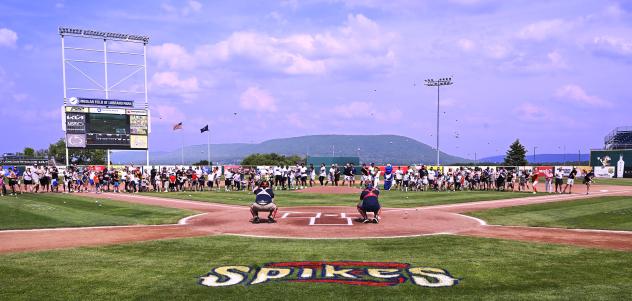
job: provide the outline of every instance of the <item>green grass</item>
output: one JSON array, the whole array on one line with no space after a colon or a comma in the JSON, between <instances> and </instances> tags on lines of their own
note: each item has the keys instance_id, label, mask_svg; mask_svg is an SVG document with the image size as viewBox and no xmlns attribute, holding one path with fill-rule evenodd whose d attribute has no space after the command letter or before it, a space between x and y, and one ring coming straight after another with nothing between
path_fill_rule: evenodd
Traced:
<instances>
[{"instance_id":1,"label":"green grass","mask_svg":"<svg viewBox=\"0 0 632 301\"><path fill-rule=\"evenodd\" d=\"M611 178L613 179L605 178L596 178L593 180L594 184L607 185L631 186L632 186L632 178Z\"/></svg>"},{"instance_id":2,"label":"green grass","mask_svg":"<svg viewBox=\"0 0 632 301\"><path fill-rule=\"evenodd\" d=\"M481 201L515 198L534 196L529 193L486 191L444 192L413 192L391 191L381 191L380 198L381 205L387 207L414 207ZM275 201L278 205L287 207L298 206L352 206L356 204L359 198L359 194L342 194L344 195L299 193L291 191L275 191ZM162 193L144 193L144 195L169 198L228 204L239 205L248 205L252 203L254 199L254 195L249 192L225 192L184 192Z\"/></svg>"},{"instance_id":3,"label":"green grass","mask_svg":"<svg viewBox=\"0 0 632 301\"><path fill-rule=\"evenodd\" d=\"M449 236L372 240L292 240L244 238L222 236L158 241L114 246L4 255L0 256L0 300L267 300L535 300L627 300L632 294L632 284L629 277L632 273L632 253L542 244L533 244L501 240ZM298 261L304 260L332 261L344 260L404 262L419 267L433 267L446 269L461 281L457 286L443 288L425 288L416 286L408 282L394 287L377 288L329 284L316 284L277 282L248 286L240 285L218 288L197 285L198 277L207 273L214 267L225 265L259 266L269 262Z\"/></svg>"},{"instance_id":4,"label":"green grass","mask_svg":"<svg viewBox=\"0 0 632 301\"><path fill-rule=\"evenodd\" d=\"M110 200L99 200L101 207L97 204L95 199L78 195L54 194L23 194L16 197L8 196L0 197L0 230L64 227L146 224L159 224L174 223L183 217L194 214L194 211L157 207Z\"/></svg>"},{"instance_id":5,"label":"green grass","mask_svg":"<svg viewBox=\"0 0 632 301\"><path fill-rule=\"evenodd\" d=\"M485 220L491 224L553 227L591 229L626 230L632 232L632 197L627 196L607 196L574 201L570 201L511 207L474 212L468 214Z\"/></svg>"}]
</instances>

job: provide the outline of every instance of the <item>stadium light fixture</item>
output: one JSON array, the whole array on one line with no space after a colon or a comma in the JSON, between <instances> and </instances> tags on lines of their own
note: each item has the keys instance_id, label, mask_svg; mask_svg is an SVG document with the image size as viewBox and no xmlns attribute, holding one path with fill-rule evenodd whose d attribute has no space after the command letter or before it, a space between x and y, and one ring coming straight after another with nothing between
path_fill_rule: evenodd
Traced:
<instances>
[{"instance_id":1,"label":"stadium light fixture","mask_svg":"<svg viewBox=\"0 0 632 301\"><path fill-rule=\"evenodd\" d=\"M439 78L438 80L430 79L425 79L425 85L431 87L437 87L437 110L436 143L436 148L437 152L436 165L439 166L440 164L440 156L439 139L440 117L440 87L443 86L453 85L452 77L445 78Z\"/></svg>"},{"instance_id":2,"label":"stadium light fixture","mask_svg":"<svg viewBox=\"0 0 632 301\"><path fill-rule=\"evenodd\" d=\"M74 36L93 38L102 38L108 40L135 41L145 43L146 45L149 41L149 36L130 34L107 32L92 30L64 27L59 27L59 34L63 36L67 35Z\"/></svg>"}]
</instances>

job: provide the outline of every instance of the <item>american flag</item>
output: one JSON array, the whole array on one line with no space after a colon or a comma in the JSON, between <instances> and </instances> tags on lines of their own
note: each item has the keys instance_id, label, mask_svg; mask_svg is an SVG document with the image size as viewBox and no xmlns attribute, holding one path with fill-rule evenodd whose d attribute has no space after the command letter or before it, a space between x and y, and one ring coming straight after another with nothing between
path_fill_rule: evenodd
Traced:
<instances>
[{"instance_id":1,"label":"american flag","mask_svg":"<svg viewBox=\"0 0 632 301\"><path fill-rule=\"evenodd\" d=\"M178 123L173 126L173 130L175 130L173 131L181 129L183 128L183 124L184 123L180 122Z\"/></svg>"}]
</instances>

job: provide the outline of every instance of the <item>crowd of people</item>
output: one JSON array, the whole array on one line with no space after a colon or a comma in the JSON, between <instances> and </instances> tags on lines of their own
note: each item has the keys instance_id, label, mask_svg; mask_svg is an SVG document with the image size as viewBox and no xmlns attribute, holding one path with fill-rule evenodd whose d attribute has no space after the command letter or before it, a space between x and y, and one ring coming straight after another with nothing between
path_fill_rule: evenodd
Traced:
<instances>
[{"instance_id":1,"label":"crowd of people","mask_svg":"<svg viewBox=\"0 0 632 301\"><path fill-rule=\"evenodd\" d=\"M206 191L251 191L263 180L269 181L272 190L293 190L316 186L358 186L368 181L372 182L374 187L382 186L382 190L417 191L465 191L488 190L530 192L537 193L537 183L544 182L546 193L571 193L576 179L583 174L588 194L594 173L584 170L580 173L575 168L566 176L561 169L541 171L503 167L494 168L490 167L483 168L477 167L439 168L420 166L394 167L389 164L380 168L374 164L363 164L357 168L351 163L340 166L333 164L329 166L323 164L317 168L303 163L292 166L246 167L207 168L203 167L158 167L148 168L129 166L118 168L103 169L74 167L60 168L53 166L38 166L28 167L22 171L15 167L4 168L0 167L0 195L28 193L53 192L79 193L90 192L112 192L116 193Z\"/></svg>"}]
</instances>

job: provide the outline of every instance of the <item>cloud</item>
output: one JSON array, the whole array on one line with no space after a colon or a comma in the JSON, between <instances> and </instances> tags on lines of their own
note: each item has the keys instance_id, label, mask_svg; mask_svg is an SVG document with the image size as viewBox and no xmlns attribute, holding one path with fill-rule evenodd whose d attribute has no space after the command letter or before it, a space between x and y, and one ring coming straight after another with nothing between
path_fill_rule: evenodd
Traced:
<instances>
[{"instance_id":1,"label":"cloud","mask_svg":"<svg viewBox=\"0 0 632 301\"><path fill-rule=\"evenodd\" d=\"M521 120L526 121L530 121L539 122L548 121L552 120L552 116L551 112L544 108L544 106L531 103L524 103L515 108L514 112Z\"/></svg>"},{"instance_id":2,"label":"cloud","mask_svg":"<svg viewBox=\"0 0 632 301\"><path fill-rule=\"evenodd\" d=\"M196 13L201 11L202 7L202 3L199 2L194 0L188 0L185 5L179 8L176 7L170 4L165 2L160 5L161 9L165 12L169 14L179 14L182 16L187 16L191 14L192 13Z\"/></svg>"},{"instance_id":3,"label":"cloud","mask_svg":"<svg viewBox=\"0 0 632 301\"><path fill-rule=\"evenodd\" d=\"M216 43L198 46L194 51L189 52L183 47L177 44L169 43L152 47L152 59L156 60L159 66L175 69L190 69L196 67L215 67L232 62L246 62L249 69L256 68L271 72L277 72L294 75L300 74L309 75L348 70L374 70L386 69L395 65L396 57L392 45L397 36L393 33L384 31L377 23L361 14L349 14L344 25L332 31L324 31L316 33L298 33L282 36L277 36L255 31L236 31L225 39Z\"/></svg>"},{"instance_id":4,"label":"cloud","mask_svg":"<svg viewBox=\"0 0 632 301\"><path fill-rule=\"evenodd\" d=\"M399 109L390 110L376 109L374 103L370 102L359 101L355 101L347 104L338 105L333 108L333 112L340 117L347 119L372 119L383 122L396 120L401 118L403 114Z\"/></svg>"},{"instance_id":5,"label":"cloud","mask_svg":"<svg viewBox=\"0 0 632 301\"><path fill-rule=\"evenodd\" d=\"M269 92L258 87L252 86L245 90L240 96L240 107L244 109L249 110L269 112L277 112L276 100Z\"/></svg>"},{"instance_id":6,"label":"cloud","mask_svg":"<svg viewBox=\"0 0 632 301\"><path fill-rule=\"evenodd\" d=\"M521 29L518 34L519 38L527 40L543 41L550 38L560 36L564 34L574 27L574 23L559 19L554 19L550 20L544 20L529 24Z\"/></svg>"},{"instance_id":7,"label":"cloud","mask_svg":"<svg viewBox=\"0 0 632 301\"><path fill-rule=\"evenodd\" d=\"M612 103L599 97L593 95L589 95L582 87L573 84L569 84L561 87L556 90L554 96L559 99L565 101L576 103L587 106L602 107L612 107Z\"/></svg>"},{"instance_id":8,"label":"cloud","mask_svg":"<svg viewBox=\"0 0 632 301\"><path fill-rule=\"evenodd\" d=\"M193 76L185 79L180 79L178 72L157 72L152 76L151 83L156 86L170 88L175 89L180 92L185 93L190 93L199 91L199 86L197 77Z\"/></svg>"},{"instance_id":9,"label":"cloud","mask_svg":"<svg viewBox=\"0 0 632 301\"><path fill-rule=\"evenodd\" d=\"M462 50L468 52L474 49L475 47L475 42L469 39L459 39L457 42L457 46Z\"/></svg>"},{"instance_id":10,"label":"cloud","mask_svg":"<svg viewBox=\"0 0 632 301\"><path fill-rule=\"evenodd\" d=\"M150 58L158 62L158 67L167 67L173 69L190 69L196 66L195 58L187 52L185 48L177 44L171 43L166 43L161 45L155 46L150 46L149 50L150 54Z\"/></svg>"},{"instance_id":11,"label":"cloud","mask_svg":"<svg viewBox=\"0 0 632 301\"><path fill-rule=\"evenodd\" d=\"M617 37L609 36L597 36L599 37L594 37L589 45L597 55L602 55L617 58L632 58L632 40Z\"/></svg>"},{"instance_id":12,"label":"cloud","mask_svg":"<svg viewBox=\"0 0 632 301\"><path fill-rule=\"evenodd\" d=\"M11 48L15 47L17 42L18 36L16 32L11 30L7 28L0 28L0 47L9 47Z\"/></svg>"}]
</instances>

